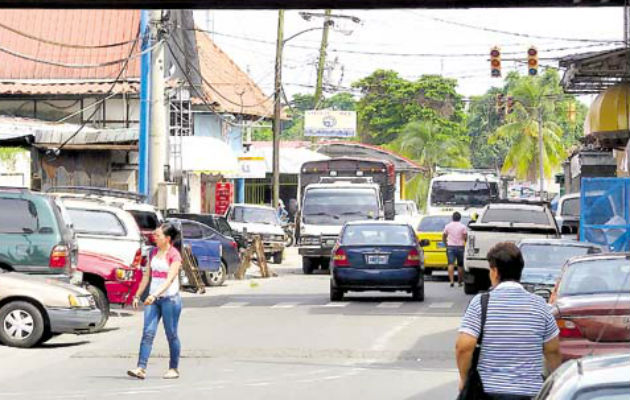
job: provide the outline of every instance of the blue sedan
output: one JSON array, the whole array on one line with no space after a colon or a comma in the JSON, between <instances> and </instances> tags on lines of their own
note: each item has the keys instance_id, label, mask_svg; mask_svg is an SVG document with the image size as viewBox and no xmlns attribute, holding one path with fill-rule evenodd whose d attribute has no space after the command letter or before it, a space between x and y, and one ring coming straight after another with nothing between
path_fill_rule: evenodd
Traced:
<instances>
[{"instance_id":1,"label":"blue sedan","mask_svg":"<svg viewBox=\"0 0 630 400\"><path fill-rule=\"evenodd\" d=\"M423 251L421 246L427 246L426 239L418 243L412 228L406 224L387 221L362 221L348 223L343 227L339 241L333 249L331 261L331 278L330 297L331 301L341 301L345 293L349 291L366 291L370 290L387 291L403 291L410 292L415 301L424 301Z\"/></svg>"}]
</instances>

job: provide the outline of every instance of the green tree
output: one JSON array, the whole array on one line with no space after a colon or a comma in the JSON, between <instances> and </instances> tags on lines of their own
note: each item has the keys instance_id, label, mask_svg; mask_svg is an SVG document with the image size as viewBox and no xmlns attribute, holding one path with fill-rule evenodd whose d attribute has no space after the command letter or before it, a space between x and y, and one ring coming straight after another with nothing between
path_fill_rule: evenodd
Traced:
<instances>
[{"instance_id":1,"label":"green tree","mask_svg":"<svg viewBox=\"0 0 630 400\"><path fill-rule=\"evenodd\" d=\"M501 116L497 113L496 106L497 95L502 94L503 89L499 88L493 88L481 96L475 96L471 98L468 111L468 132L470 139L470 148L471 162L474 168L497 169L501 168L509 147L505 140L497 140L492 144L489 143L489 139L503 122Z\"/></svg>"},{"instance_id":2,"label":"green tree","mask_svg":"<svg viewBox=\"0 0 630 400\"><path fill-rule=\"evenodd\" d=\"M429 121L415 121L406 125L398 139L386 146L391 150L415 161L426 169L426 173L415 177L408 183L407 190L408 198L415 201L424 209L426 202L429 181L433 176L437 166L466 168L470 167L468 141L463 137L454 137L449 135L436 123Z\"/></svg>"},{"instance_id":3,"label":"green tree","mask_svg":"<svg viewBox=\"0 0 630 400\"><path fill-rule=\"evenodd\" d=\"M442 132L449 136L458 137L465 135L465 115L462 97L456 91L457 81L435 75L425 75L414 81L410 81L400 77L397 72L390 70L378 70L370 75L354 83L353 86L361 91L362 96L357 105L359 134L362 141L374 144L384 144L394 141L408 123L415 121L429 121L437 125Z\"/></svg>"},{"instance_id":4,"label":"green tree","mask_svg":"<svg viewBox=\"0 0 630 400\"><path fill-rule=\"evenodd\" d=\"M539 117L542 118L543 150L543 168L545 177L550 177L552 173L566 157L566 150L564 134L561 126L558 122L558 111L555 103L563 100L564 96L557 80L557 73L548 70L541 76L533 77L510 74L507 78L506 87L508 94L514 98L513 112L506 116L505 123L496 130L494 134L490 136L489 143L493 144L504 141L509 145L509 149L505 157L502 169L504 173L514 173L518 179L525 179L533 182L539 175L538 139L539 135Z\"/></svg>"}]
</instances>

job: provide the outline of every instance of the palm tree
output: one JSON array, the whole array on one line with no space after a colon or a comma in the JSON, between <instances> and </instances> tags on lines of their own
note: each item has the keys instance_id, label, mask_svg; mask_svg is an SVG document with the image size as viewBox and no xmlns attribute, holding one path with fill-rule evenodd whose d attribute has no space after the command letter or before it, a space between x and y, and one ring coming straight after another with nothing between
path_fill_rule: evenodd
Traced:
<instances>
[{"instance_id":1,"label":"palm tree","mask_svg":"<svg viewBox=\"0 0 630 400\"><path fill-rule=\"evenodd\" d=\"M448 135L437 124L427 121L415 121L407 124L398 138L386 147L416 162L426 168L426 174L417 176L408 182L407 189L408 196L423 208L425 203L428 190L428 184L434 175L437 166L448 167L458 167L465 168L470 166L468 155L468 144L462 140Z\"/></svg>"},{"instance_id":2,"label":"palm tree","mask_svg":"<svg viewBox=\"0 0 630 400\"><path fill-rule=\"evenodd\" d=\"M513 112L507 115L505 124L499 127L489 139L489 144L494 144L501 140L505 140L510 146L503 165L503 173L513 172L517 178L533 181L539 176L539 147L538 143L539 127L539 115L542 119L543 149L543 166L544 174L548 179L554 170L560 165L566 155L562 140L562 130L559 125L552 121L554 105L553 95L557 94L557 88L544 76L542 77L528 77L516 79L511 89L510 93L514 100Z\"/></svg>"}]
</instances>

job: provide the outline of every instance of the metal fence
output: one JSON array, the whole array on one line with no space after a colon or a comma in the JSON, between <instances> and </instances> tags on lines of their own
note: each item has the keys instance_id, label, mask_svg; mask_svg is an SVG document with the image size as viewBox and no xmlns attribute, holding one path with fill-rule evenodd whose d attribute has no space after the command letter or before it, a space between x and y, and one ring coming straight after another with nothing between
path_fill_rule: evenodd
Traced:
<instances>
[{"instance_id":1,"label":"metal fence","mask_svg":"<svg viewBox=\"0 0 630 400\"><path fill-rule=\"evenodd\" d=\"M630 251L630 178L583 178L581 185L580 222L580 236L581 240L599 244L606 247L611 251Z\"/></svg>"}]
</instances>

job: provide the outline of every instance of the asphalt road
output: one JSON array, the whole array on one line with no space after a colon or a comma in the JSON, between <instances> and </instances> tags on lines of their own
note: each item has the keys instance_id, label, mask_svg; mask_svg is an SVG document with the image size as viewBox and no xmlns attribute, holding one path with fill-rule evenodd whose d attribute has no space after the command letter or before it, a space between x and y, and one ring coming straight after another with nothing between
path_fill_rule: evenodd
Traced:
<instances>
[{"instance_id":1,"label":"asphalt road","mask_svg":"<svg viewBox=\"0 0 630 400\"><path fill-rule=\"evenodd\" d=\"M104 332L92 335L62 335L35 349L14 349L0 346L0 399L101 399L131 396L142 399L321 399L325 398L372 399L450 399L456 396L457 375L454 358L454 341L460 318L469 300L462 289L449 287L443 274L426 282L426 302L412 302L408 294L352 293L342 303L329 303L328 298L329 279L325 273L302 276L298 257L292 248L283 265L275 268L279 277L258 280L254 271L243 281L228 280L222 288L210 288L205 295L185 294L180 329L182 345L181 378L175 382L160 379L168 365L168 349L162 327L158 332L145 382L134 380L124 375L127 369L135 366L142 326L142 313L116 309Z\"/></svg>"}]
</instances>

